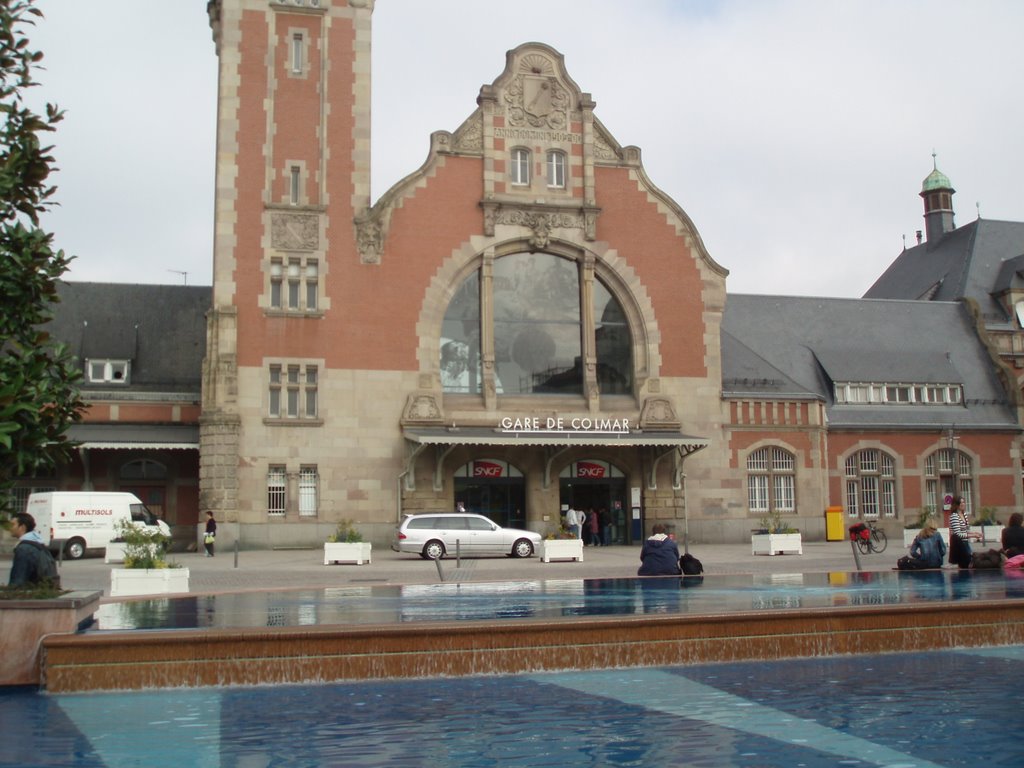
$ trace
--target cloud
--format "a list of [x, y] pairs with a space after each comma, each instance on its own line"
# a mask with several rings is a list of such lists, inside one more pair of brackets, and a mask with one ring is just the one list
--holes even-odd
[[[860, 296], [923, 225], [920, 183], [931, 170], [931, 150], [955, 187], [958, 224], [973, 220], [978, 202], [984, 217], [1020, 220], [1024, 102], [1018, 95], [1024, 52], [1016, 37], [1024, 26], [1024, 5], [1009, 0], [824, 3], [807, 0], [728, 1], [519, 0], [515, 4], [472, 0], [377, 0], [373, 21], [373, 196], [423, 164], [432, 130], [454, 130], [473, 110], [479, 89], [502, 73], [506, 51], [526, 41], [543, 41], [564, 54], [569, 75], [597, 101], [596, 115], [622, 144], [640, 146], [649, 177], [689, 213], [713, 257], [730, 271], [727, 288], [733, 292]], [[187, 270], [189, 283], [210, 283], [217, 62], [202, 0], [138, 2], [127, 13], [123, 2], [40, 0], [46, 19], [31, 40], [47, 54], [40, 93], [69, 110], [57, 137], [61, 209], [46, 220], [61, 246], [78, 255], [70, 279], [176, 283]]]

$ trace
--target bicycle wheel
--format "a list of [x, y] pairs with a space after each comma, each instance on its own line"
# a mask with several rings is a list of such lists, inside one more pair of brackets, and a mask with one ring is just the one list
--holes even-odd
[[870, 548], [871, 544], [870, 539], [865, 539], [859, 536], [858, 536], [856, 540], [856, 544], [862, 554], [867, 554], [870, 552]]
[[887, 548], [887, 538], [885, 532], [879, 529], [873, 529], [871, 538], [868, 540], [872, 550], [876, 553], [881, 553]]

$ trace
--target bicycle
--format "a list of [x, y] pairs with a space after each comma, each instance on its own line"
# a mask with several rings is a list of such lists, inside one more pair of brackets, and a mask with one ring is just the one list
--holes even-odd
[[872, 521], [865, 521], [850, 528], [851, 535], [862, 554], [875, 553], [881, 553], [887, 548], [887, 538], [884, 531], [876, 527]]

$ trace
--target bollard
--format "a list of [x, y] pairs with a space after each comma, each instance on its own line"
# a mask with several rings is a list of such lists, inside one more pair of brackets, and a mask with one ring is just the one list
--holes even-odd
[[456, 543], [456, 564], [457, 568], [461, 568], [461, 540], [457, 538]]
[[441, 558], [435, 558], [434, 560], [438, 573], [440, 581], [444, 582], [445, 580], [441, 564]]
[[859, 572], [863, 570], [861, 565], [859, 548], [855, 540], [851, 537], [850, 542], [854, 557], [856, 565], [857, 571]]
[[236, 569], [238, 568], [239, 554], [239, 542], [237, 537], [234, 542], [234, 568]]

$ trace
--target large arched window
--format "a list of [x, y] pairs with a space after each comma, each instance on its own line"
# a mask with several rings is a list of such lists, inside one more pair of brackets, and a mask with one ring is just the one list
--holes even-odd
[[966, 501], [968, 511], [973, 509], [972, 491], [973, 487], [973, 469], [970, 457], [958, 450], [945, 448], [937, 451], [925, 459], [925, 505], [936, 511], [942, 510], [945, 495], [961, 495]]
[[[574, 260], [546, 253], [515, 253], [495, 259], [490, 267], [490, 280], [481, 280], [481, 269], [470, 274], [455, 292], [443, 319], [440, 347], [441, 380], [444, 392], [477, 394], [483, 390], [482, 349], [492, 348], [494, 357], [494, 391], [499, 395], [559, 394], [582, 394], [587, 381], [583, 361], [591, 356], [597, 361], [592, 380], [601, 394], [631, 394], [633, 386], [633, 364], [632, 341], [623, 307], [604, 283]], [[492, 318], [485, 328], [483, 322], [485, 317]]]
[[891, 455], [876, 449], [864, 449], [848, 456], [845, 463], [847, 513], [849, 517], [858, 518], [877, 519], [880, 515], [887, 518], [896, 517], [896, 490], [895, 463]]
[[793, 454], [779, 447], [766, 447], [754, 451], [747, 456], [748, 504], [751, 513], [763, 514], [773, 512], [783, 513], [795, 511], [795, 458]]

